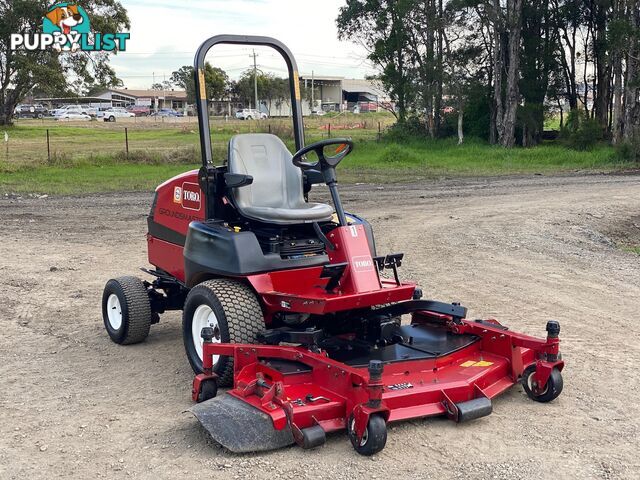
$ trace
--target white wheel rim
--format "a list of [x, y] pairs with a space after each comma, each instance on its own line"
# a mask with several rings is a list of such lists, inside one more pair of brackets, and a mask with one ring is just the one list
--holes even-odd
[[[214, 331], [213, 343], [220, 343], [222, 342], [220, 329], [217, 317], [209, 305], [204, 304], [197, 307], [193, 315], [192, 324], [192, 341], [197, 354], [200, 360], [203, 361], [203, 340], [201, 336], [201, 332], [204, 327], [211, 327]], [[214, 367], [218, 363], [219, 355], [213, 355], [212, 360]]]
[[107, 304], [107, 315], [109, 323], [112, 329], [119, 330], [122, 324], [122, 310], [120, 302], [118, 297], [116, 294], [112, 294], [108, 297]]
[[548, 388], [548, 382], [545, 386], [544, 390], [539, 393], [536, 392], [537, 383], [534, 381], [535, 371], [529, 375], [527, 379], [527, 383], [529, 390], [538, 396], [544, 395], [547, 392]]
[[[360, 447], [364, 447], [366, 444], [368, 440], [368, 427], [366, 427], [364, 432], [359, 444]], [[351, 424], [351, 429], [355, 436], [355, 419], [352, 419]]]

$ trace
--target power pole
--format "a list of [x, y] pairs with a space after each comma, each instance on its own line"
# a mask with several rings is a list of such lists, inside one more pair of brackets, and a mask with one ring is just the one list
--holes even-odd
[[254, 87], [255, 105], [255, 109], [259, 111], [258, 100], [257, 79], [257, 68], [256, 55], [255, 50], [253, 50], [254, 70]]
[[315, 108], [315, 100], [314, 81], [314, 72], [312, 69], [311, 88], [311, 100], [312, 98], [311, 111], [312, 111], [312, 113]]

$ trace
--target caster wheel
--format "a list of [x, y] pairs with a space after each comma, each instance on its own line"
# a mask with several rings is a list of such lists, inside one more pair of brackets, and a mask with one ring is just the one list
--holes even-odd
[[200, 386], [200, 390], [197, 399], [197, 403], [201, 403], [216, 397], [218, 389], [217, 381], [214, 379], [210, 379], [202, 382]]
[[348, 423], [348, 434], [353, 447], [359, 455], [367, 456], [371, 456], [381, 451], [386, 446], [387, 434], [386, 423], [384, 419], [381, 415], [374, 414], [370, 416], [367, 426], [361, 440], [358, 442], [355, 432], [355, 417], [351, 416]]
[[524, 389], [529, 398], [537, 402], [546, 403], [552, 401], [560, 395], [563, 389], [563, 379], [560, 371], [556, 368], [553, 369], [549, 378], [546, 384], [540, 393], [535, 393], [535, 386], [536, 388], [534, 377], [535, 370], [535, 365], [528, 366], [523, 373], [521, 381]]

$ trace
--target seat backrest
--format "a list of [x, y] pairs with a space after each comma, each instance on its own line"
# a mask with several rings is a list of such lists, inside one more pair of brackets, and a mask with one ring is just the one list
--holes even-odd
[[253, 184], [234, 189], [234, 200], [240, 210], [247, 207], [295, 208], [304, 203], [302, 177], [302, 171], [292, 163], [292, 155], [280, 138], [271, 134], [241, 134], [231, 138], [229, 145], [228, 172], [233, 173], [251, 175], [253, 179]]

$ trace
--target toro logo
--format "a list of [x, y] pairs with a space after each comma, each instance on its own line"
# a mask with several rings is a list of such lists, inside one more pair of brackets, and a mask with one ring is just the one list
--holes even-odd
[[199, 211], [201, 208], [201, 193], [199, 185], [194, 183], [184, 182], [181, 187], [177, 186], [174, 189], [174, 194], [173, 199], [174, 203], [182, 205], [184, 209]]
[[369, 271], [373, 269], [373, 259], [369, 256], [357, 256], [352, 258], [352, 264], [356, 272], [362, 272]]

